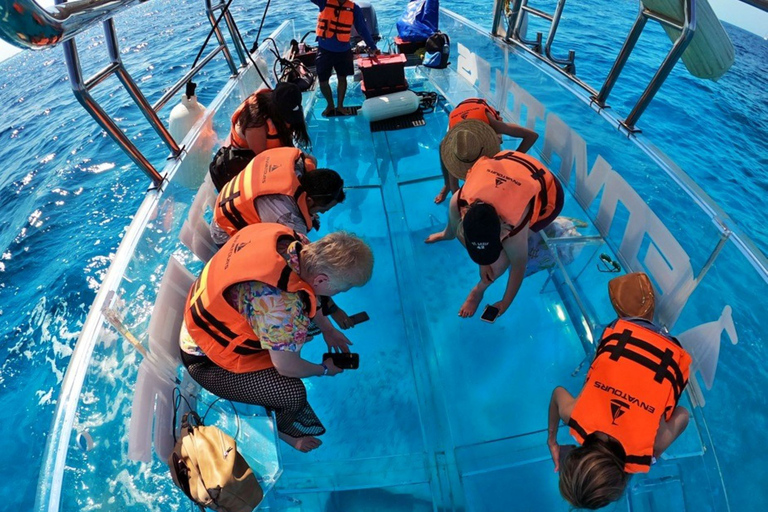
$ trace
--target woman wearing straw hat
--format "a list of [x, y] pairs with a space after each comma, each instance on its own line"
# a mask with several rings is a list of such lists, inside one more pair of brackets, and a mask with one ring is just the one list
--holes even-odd
[[499, 151], [499, 142], [495, 132], [490, 126], [479, 121], [468, 120], [460, 123], [447, 134], [441, 145], [441, 157], [445, 166], [452, 176], [467, 181], [453, 196], [449, 208], [449, 222], [445, 229], [428, 237], [425, 243], [433, 243], [458, 237], [473, 261], [480, 266], [480, 280], [470, 293], [459, 312], [461, 317], [471, 317], [475, 312], [488, 286], [510, 266], [510, 274], [503, 298], [491, 306], [498, 309], [497, 317], [505, 312], [517, 293], [524, 277], [528, 255], [528, 234], [538, 232], [553, 222], [562, 209], [564, 196], [562, 187], [553, 174], [539, 161], [523, 152]]
[[[481, 98], [469, 98], [459, 103], [450, 113], [448, 127], [449, 131], [461, 122], [468, 120], [476, 120], [488, 124], [496, 133], [500, 142], [502, 134], [522, 139], [516, 151], [521, 152], [527, 152], [533, 145], [539, 136], [536, 132], [516, 124], [503, 122], [501, 114]], [[438, 205], [446, 199], [449, 190], [454, 194], [459, 188], [458, 179], [448, 173], [444, 165], [441, 165], [444, 181], [444, 185], [434, 201]]]

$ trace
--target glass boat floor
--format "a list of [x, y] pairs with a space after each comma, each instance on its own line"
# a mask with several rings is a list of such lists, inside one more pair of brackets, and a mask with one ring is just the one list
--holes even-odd
[[[548, 401], [553, 388], [561, 384], [575, 394], [582, 384], [601, 328], [614, 317], [607, 295], [607, 282], [616, 275], [600, 268], [600, 254], [616, 257], [568, 191], [562, 215], [586, 222], [576, 237], [546, 240], [550, 266], [526, 278], [511, 308], [494, 324], [457, 317], [458, 310], [479, 274], [457, 240], [426, 246], [424, 238], [445, 226], [447, 203], [435, 206], [433, 199], [442, 185], [437, 148], [446, 129], [448, 106], [478, 93], [449, 74], [429, 76], [416, 67], [406, 69], [412, 89], [446, 94], [435, 111], [425, 114], [426, 126], [372, 133], [363, 117], [322, 118], [323, 99], [307, 96], [309, 130], [320, 165], [340, 171], [348, 188], [346, 201], [322, 216], [319, 236], [338, 229], [358, 233], [372, 246], [376, 261], [370, 284], [337, 297], [337, 301], [349, 314], [367, 310], [372, 320], [346, 332], [360, 356], [360, 369], [331, 378], [305, 379], [309, 400], [327, 430], [320, 448], [306, 455], [276, 441], [272, 421], [260, 408], [238, 404], [214, 403], [206, 420], [237, 436], [238, 445], [269, 491], [260, 509], [285, 512], [466, 510], [471, 511], [565, 511], [570, 509], [560, 497], [545, 439]], [[133, 382], [141, 357], [115, 333], [101, 340], [105, 348], [119, 340], [113, 350], [97, 349], [85, 378], [62, 486], [62, 502], [79, 510], [185, 510], [189, 504], [171, 482], [163, 460], [150, 455], [145, 463], [130, 461], [126, 439], [133, 389], [121, 382]], [[695, 414], [688, 428], [649, 475], [634, 476], [625, 497], [608, 511], [727, 510], [717, 465]], [[158, 210], [124, 275], [120, 296], [131, 298], [124, 322], [129, 330], [145, 334], [156, 291], [170, 253], [196, 275], [203, 266], [178, 240], [178, 228], [194, 193], [172, 183], [177, 205]], [[327, 348], [321, 339], [314, 339], [301, 354], [315, 362]], [[506, 276], [490, 287], [482, 304], [499, 300]], [[350, 83], [346, 105], [360, 105], [363, 99], [358, 83]], [[197, 405], [202, 414], [214, 399], [203, 391]], [[226, 133], [226, 115], [217, 120], [218, 133]], [[566, 427], [560, 427], [560, 442], [569, 441]], [[234, 98], [221, 111], [231, 111], [239, 100]], [[516, 142], [507, 139], [503, 146], [514, 149]]]

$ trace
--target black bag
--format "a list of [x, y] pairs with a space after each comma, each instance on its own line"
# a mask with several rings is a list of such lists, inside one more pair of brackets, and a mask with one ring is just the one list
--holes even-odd
[[450, 38], [446, 35], [438, 30], [427, 39], [425, 47], [426, 52], [424, 57], [423, 64], [426, 67], [441, 69], [445, 68], [449, 65], [450, 47]]
[[230, 146], [224, 146], [219, 149], [213, 159], [209, 167], [209, 171], [213, 183], [217, 191], [220, 191], [227, 183], [241, 172], [255, 156], [255, 153], [249, 149], [234, 148]]
[[292, 61], [286, 60], [282, 61], [283, 67], [282, 75], [280, 77], [279, 81], [282, 82], [292, 83], [298, 86], [301, 92], [309, 90], [315, 82], [315, 74], [310, 71], [298, 58], [297, 58]]

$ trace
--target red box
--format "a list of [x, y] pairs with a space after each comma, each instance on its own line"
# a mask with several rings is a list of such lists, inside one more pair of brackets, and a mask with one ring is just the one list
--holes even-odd
[[408, 89], [408, 85], [407, 80], [405, 83], [394, 87], [382, 87], [374, 89], [366, 89], [365, 83], [361, 83], [361, 90], [366, 98], [370, 98], [387, 94], [404, 91]]
[[366, 57], [358, 59], [358, 66], [361, 70], [363, 86], [363, 91], [367, 90], [370, 93], [374, 91], [385, 90], [387, 91], [372, 95], [384, 94], [407, 88], [407, 83], [405, 79], [405, 70], [406, 56], [403, 54], [393, 54], [391, 55], [380, 55], [373, 57]]
[[406, 54], [413, 54], [419, 50], [425, 48], [426, 44], [426, 40], [420, 41], [403, 41], [398, 35], [394, 40], [397, 47], [399, 53]]

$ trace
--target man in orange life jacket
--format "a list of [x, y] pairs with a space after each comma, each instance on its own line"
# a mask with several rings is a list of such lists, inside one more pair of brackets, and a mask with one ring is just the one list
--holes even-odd
[[499, 143], [496, 133], [488, 124], [475, 120], [466, 120], [452, 129], [441, 144], [441, 157], [448, 171], [455, 177], [466, 180], [464, 186], [453, 195], [449, 207], [449, 221], [445, 229], [428, 237], [425, 243], [433, 243], [458, 237], [472, 260], [480, 266], [480, 280], [470, 293], [459, 312], [461, 318], [473, 316], [488, 287], [510, 267], [508, 282], [502, 299], [494, 304], [499, 316], [506, 311], [514, 299], [525, 276], [529, 247], [529, 234], [540, 231], [552, 223], [562, 210], [564, 197], [562, 186], [552, 173], [540, 162], [527, 154], [510, 151], [499, 151]]
[[[316, 31], [318, 46], [318, 54], [316, 60], [316, 69], [321, 91], [327, 103], [322, 115], [328, 117], [339, 115], [348, 115], [351, 113], [343, 106], [347, 85], [347, 76], [354, 74], [353, 56], [350, 42], [352, 25], [363, 39], [371, 53], [379, 53], [375, 43], [365, 22], [362, 10], [350, 0], [310, 0], [320, 8]], [[334, 107], [333, 95], [329, 83], [330, 76], [335, 69], [338, 80], [338, 104]]]
[[[502, 134], [522, 139], [516, 151], [525, 153], [531, 148], [538, 138], [538, 134], [534, 131], [513, 123], [507, 123], [503, 122], [500, 112], [491, 107], [486, 101], [480, 98], [469, 98], [456, 105], [449, 115], [449, 131], [462, 122], [468, 120], [477, 120], [488, 124], [498, 134], [500, 142]], [[436, 204], [442, 203], [445, 199], [449, 190], [454, 193], [459, 189], [458, 179], [450, 174], [441, 160], [441, 168], [444, 180], [444, 186], [434, 200]]]
[[[604, 331], [584, 386], [576, 399], [561, 386], [553, 390], [548, 413], [548, 444], [555, 467], [560, 474], [559, 491], [569, 503], [577, 508], [598, 509], [621, 497], [631, 474], [648, 472], [656, 457], [660, 456], [685, 429], [689, 420], [688, 410], [676, 405], [688, 381], [691, 358], [677, 340], [652, 323], [653, 309], [641, 313], [636, 306], [637, 313], [646, 317], [625, 317], [615, 320]], [[559, 420], [569, 425], [571, 434], [582, 446], [560, 446], [556, 440]], [[612, 296], [612, 303], [620, 315], [629, 313], [620, 309]]]

